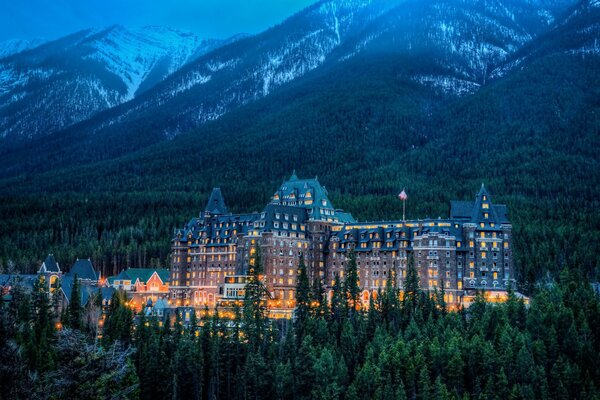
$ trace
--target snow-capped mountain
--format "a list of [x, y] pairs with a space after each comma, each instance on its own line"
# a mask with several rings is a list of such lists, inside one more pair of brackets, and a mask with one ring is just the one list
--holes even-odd
[[[397, 76], [454, 96], [472, 93], [487, 82], [507, 60], [527, 43], [550, 28], [576, 0], [322, 0], [261, 34], [218, 47], [211, 44], [203, 47], [197, 38], [168, 30], [147, 28], [141, 32], [116, 27], [100, 32], [83, 32], [64, 39], [67, 48], [77, 49], [68, 64], [41, 50], [58, 44], [40, 46], [20, 64], [17, 55], [0, 64], [0, 100], [7, 104], [0, 108], [0, 135], [28, 137], [67, 127], [92, 115], [98, 110], [107, 110], [65, 132], [56, 133], [65, 136], [114, 136], [131, 149], [169, 138], [217, 118], [234, 109], [266, 96], [283, 85], [302, 77], [313, 70], [383, 53], [405, 59], [405, 67]], [[41, 52], [46, 56], [29, 56]]]
[[519, 69], [528, 63], [547, 55], [559, 53], [584, 57], [589, 56], [600, 56], [600, 0], [587, 0], [581, 2], [568, 13], [562, 20], [556, 21], [548, 32], [542, 35], [536, 40], [528, 43], [508, 58], [504, 63], [494, 70], [492, 76], [497, 78], [515, 69]]
[[21, 139], [45, 135], [86, 119], [98, 112], [130, 100], [156, 84], [188, 62], [225, 43], [225, 41], [202, 39], [193, 34], [162, 27], [146, 27], [139, 29], [128, 29], [121, 26], [114, 26], [107, 29], [82, 31], [61, 39], [44, 44], [25, 52], [19, 52], [0, 60], [0, 137]]
[[[486, 0], [432, 0], [428, 1], [386, 0], [326, 0], [313, 5], [266, 32], [206, 54], [171, 76], [144, 95], [100, 117], [85, 127], [89, 133], [100, 134], [106, 130], [120, 129], [120, 124], [127, 124], [127, 131], [136, 130], [135, 135], [158, 134], [168, 138], [219, 117], [231, 110], [267, 95], [281, 86], [300, 77], [324, 64], [341, 63], [356, 57], [367, 57], [372, 53], [391, 52], [407, 59], [407, 77], [424, 85], [437, 87], [451, 94], [471, 93], [486, 82], [491, 71], [510, 55], [545, 29], [576, 0]], [[153, 133], [144, 124], [151, 119]], [[164, 116], [158, 121], [156, 115]]]
[[485, 1], [463, 0], [406, 1], [371, 23], [362, 33], [344, 45], [339, 53], [340, 60], [385, 51], [400, 54], [407, 59], [406, 76], [422, 84], [436, 87], [447, 93], [462, 94], [474, 92], [489, 79], [491, 72], [517, 50], [550, 27], [557, 16], [573, 1], [557, 1], [489, 0]]
[[32, 39], [11, 39], [1, 42], [0, 43], [0, 59], [27, 50], [34, 48], [44, 43], [46, 41], [41, 38], [36, 38]]

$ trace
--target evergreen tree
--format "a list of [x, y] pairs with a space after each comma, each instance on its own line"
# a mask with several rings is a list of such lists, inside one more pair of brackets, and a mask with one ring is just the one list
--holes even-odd
[[82, 297], [79, 279], [78, 278], [76, 273], [73, 278], [73, 283], [70, 301], [67, 307], [65, 325], [73, 329], [81, 330], [83, 327], [83, 317], [82, 319], [83, 310], [81, 302]]
[[113, 343], [114, 341], [118, 341], [123, 345], [129, 345], [131, 338], [131, 333], [133, 325], [133, 313], [127, 303], [126, 293], [119, 291], [113, 294], [107, 317], [104, 324], [103, 337], [103, 343], [106, 345]]
[[404, 319], [405, 323], [409, 322], [411, 318], [415, 313], [417, 308], [420, 296], [419, 279], [419, 275], [415, 266], [414, 255], [411, 254], [408, 259], [406, 278], [404, 284], [403, 305]]
[[31, 335], [28, 339], [26, 346], [29, 356], [29, 364], [31, 369], [40, 372], [47, 371], [53, 368], [55, 364], [55, 352], [52, 343], [55, 338], [55, 329], [52, 317], [53, 315], [51, 309], [47, 284], [44, 276], [40, 275], [34, 284], [33, 293], [33, 315], [34, 321]]
[[295, 321], [296, 334], [298, 343], [301, 343], [307, 328], [307, 322], [310, 316], [311, 309], [310, 288], [306, 267], [303, 256], [301, 256], [299, 262], [299, 271], [296, 288], [296, 298]]
[[353, 317], [360, 308], [360, 289], [358, 285], [358, 275], [356, 257], [354, 250], [350, 250], [346, 264], [345, 271], [345, 276], [343, 288], [344, 292], [344, 299], [346, 303], [346, 307]]
[[261, 278], [262, 270], [261, 250], [258, 245], [252, 249], [253, 254], [250, 261], [249, 280], [245, 287], [244, 308], [243, 313], [244, 325], [251, 347], [256, 350], [260, 346], [262, 346], [265, 338], [267, 320], [266, 315], [267, 311], [266, 306], [266, 299], [269, 294]]

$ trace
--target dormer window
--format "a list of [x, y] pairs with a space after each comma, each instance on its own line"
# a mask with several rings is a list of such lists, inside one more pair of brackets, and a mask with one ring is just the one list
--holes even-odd
[[487, 203], [483, 203], [482, 206], [483, 209], [489, 209], [489, 204]]

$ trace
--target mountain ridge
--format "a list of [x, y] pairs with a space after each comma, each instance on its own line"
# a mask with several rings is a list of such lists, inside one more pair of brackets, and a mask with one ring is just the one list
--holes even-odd
[[38, 136], [43, 136], [89, 118], [98, 112], [128, 101], [156, 84], [188, 62], [221, 45], [230, 41], [202, 39], [191, 33], [160, 27], [145, 27], [137, 29], [128, 29], [118, 25], [101, 29], [88, 29], [19, 53], [0, 59], [0, 137], [17, 141]]

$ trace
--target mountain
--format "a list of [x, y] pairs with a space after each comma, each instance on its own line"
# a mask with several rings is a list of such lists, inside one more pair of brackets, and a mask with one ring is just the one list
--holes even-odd
[[484, 2], [472, 0], [393, 1], [385, 0], [325, 0], [313, 5], [263, 33], [219, 48], [198, 58], [133, 100], [99, 114], [71, 128], [26, 145], [26, 150], [4, 152], [4, 175], [45, 167], [108, 159], [169, 139], [266, 96], [313, 71], [337, 67], [353, 59], [389, 54], [398, 66], [398, 74], [421, 85], [433, 88], [448, 96], [469, 94], [479, 89], [512, 54], [543, 32], [547, 31], [558, 17], [573, 4], [573, 0], [489, 0]]
[[17, 53], [34, 48], [44, 43], [46, 40], [39, 38], [33, 39], [11, 39], [1, 42], [0, 43], [0, 59], [4, 58]]
[[115, 26], [102, 30], [86, 30], [7, 57], [0, 60], [0, 137], [9, 142], [20, 141], [46, 135], [86, 119], [101, 111], [130, 100], [147, 90], [190, 61], [227, 42], [219, 40], [206, 40], [189, 33], [161, 27], [146, 27], [139, 29], [128, 29], [121, 26]]
[[61, 153], [39, 153], [28, 157], [40, 169], [29, 168], [27, 173], [0, 181], [0, 253], [25, 265], [51, 249], [66, 258], [89, 253], [111, 272], [150, 257], [155, 264], [167, 262], [172, 229], [199, 212], [213, 186], [220, 186], [233, 212], [259, 210], [287, 174], [295, 168], [301, 176], [316, 176], [327, 186], [333, 202], [363, 221], [399, 218], [402, 211], [395, 194], [404, 186], [409, 194], [408, 212], [411, 218], [445, 216], [449, 199], [470, 199], [483, 181], [499, 202], [508, 203], [514, 228], [517, 266], [522, 282], [529, 282], [572, 265], [598, 277], [597, 256], [600, 252], [600, 218], [596, 189], [600, 182], [600, 134], [600, 57], [593, 52], [572, 51], [588, 47], [588, 36], [575, 36], [565, 44], [565, 32], [588, 32], [599, 21], [593, 3], [581, 3], [529, 42], [521, 51], [532, 55], [469, 95], [455, 96], [415, 80], [406, 65], [413, 65], [395, 52], [362, 50], [355, 56], [322, 65], [265, 96], [167, 141], [141, 148], [120, 157], [99, 161], [93, 156], [114, 147], [114, 143], [98, 141], [99, 147], [86, 146]]

